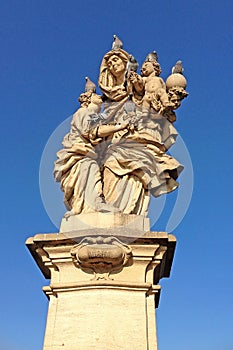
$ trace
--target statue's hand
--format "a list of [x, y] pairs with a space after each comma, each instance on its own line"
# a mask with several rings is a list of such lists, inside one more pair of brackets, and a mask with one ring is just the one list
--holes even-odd
[[141, 76], [140, 76], [135, 72], [130, 72], [130, 73], [127, 79], [129, 83], [133, 85], [134, 87], [134, 88], [138, 94], [142, 94], [143, 92], [143, 81]]
[[139, 81], [139, 77], [137, 73], [132, 71], [130, 71], [128, 76], [128, 80], [133, 84], [135, 84]]
[[120, 128], [121, 126], [120, 130], [125, 129], [129, 126], [129, 122], [124, 122], [120, 124]]

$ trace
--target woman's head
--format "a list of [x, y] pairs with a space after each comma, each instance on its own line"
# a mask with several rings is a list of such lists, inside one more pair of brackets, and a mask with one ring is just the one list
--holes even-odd
[[125, 51], [121, 49], [117, 50], [113, 50], [105, 54], [100, 67], [100, 74], [99, 81], [102, 85], [111, 86], [112, 88], [111, 84], [114, 84], [114, 81], [120, 76], [124, 76], [126, 69], [127, 63], [129, 59], [129, 54]]
[[109, 70], [116, 78], [122, 75], [123, 74], [125, 74], [126, 65], [122, 59], [119, 55], [114, 54], [108, 59], [107, 64]]

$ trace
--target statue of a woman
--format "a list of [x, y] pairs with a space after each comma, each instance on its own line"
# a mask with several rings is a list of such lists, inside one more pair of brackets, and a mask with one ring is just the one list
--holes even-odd
[[[100, 70], [99, 86], [103, 92], [109, 99], [106, 109], [109, 115], [111, 110], [112, 118], [116, 123], [123, 120], [128, 120], [130, 126], [126, 132], [122, 133], [117, 133], [113, 136], [111, 144], [107, 148], [104, 162], [103, 183], [103, 191], [106, 202], [118, 208], [125, 214], [130, 214], [147, 215], [150, 196], [150, 193], [156, 197], [175, 190], [179, 184], [175, 181], [183, 168], [181, 164], [172, 157], [165, 153], [168, 149], [175, 141], [177, 133], [172, 124], [162, 115], [153, 109], [150, 109], [150, 104], [146, 105], [147, 111], [145, 116], [144, 99], [145, 89], [141, 83], [142, 79], [139, 75], [138, 84], [135, 90], [137, 96], [142, 95], [141, 100], [141, 106], [129, 101], [125, 82], [126, 64], [124, 60], [127, 56], [123, 50], [116, 51], [112, 50], [104, 56]], [[164, 83], [159, 89], [166, 95]], [[162, 79], [153, 76], [153, 79], [158, 79]], [[156, 91], [153, 96], [157, 96]], [[154, 72], [154, 67], [151, 63], [153, 70]], [[165, 101], [169, 104], [168, 100]]]
[[[148, 55], [142, 67], [142, 75], [138, 75], [135, 70], [129, 72], [130, 55], [120, 47], [116, 47], [104, 55], [100, 68], [99, 81], [99, 86], [103, 93], [104, 111], [101, 115], [102, 98], [95, 93], [95, 85], [88, 80], [90, 89], [80, 95], [79, 99], [81, 106], [74, 115], [71, 124], [71, 130], [65, 137], [63, 141], [64, 148], [58, 152], [54, 170], [55, 179], [61, 183], [61, 188], [64, 193], [64, 202], [69, 211], [66, 216], [97, 211], [104, 212], [119, 212], [147, 216], [150, 194], [156, 197], [174, 190], [179, 186], [176, 180], [183, 167], [179, 162], [169, 155], [165, 153], [176, 140], [177, 133], [173, 125], [169, 120], [175, 120], [175, 114], [172, 110], [179, 107], [180, 101], [185, 95], [183, 78], [174, 76], [167, 79], [166, 84], [159, 76], [161, 71], [155, 53]], [[183, 84], [178, 90], [176, 83]], [[105, 115], [104, 120], [99, 117]]]

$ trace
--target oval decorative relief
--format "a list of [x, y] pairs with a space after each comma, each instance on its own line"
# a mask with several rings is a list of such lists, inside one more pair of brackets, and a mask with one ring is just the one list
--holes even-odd
[[131, 255], [131, 248], [122, 242], [118, 239], [114, 237], [103, 237], [100, 236], [96, 237], [85, 237], [78, 245], [74, 246], [71, 250], [71, 254], [76, 265], [77, 266], [83, 269], [87, 268], [92, 270], [94, 274], [94, 279], [108, 279], [110, 273], [116, 269], [119, 269], [126, 265]]

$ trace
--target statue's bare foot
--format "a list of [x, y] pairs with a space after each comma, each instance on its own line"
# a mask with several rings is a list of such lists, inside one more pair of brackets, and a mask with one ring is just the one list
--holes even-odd
[[68, 219], [69, 217], [75, 215], [75, 213], [71, 210], [72, 211], [68, 211], [64, 214], [64, 218]]

